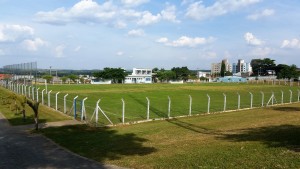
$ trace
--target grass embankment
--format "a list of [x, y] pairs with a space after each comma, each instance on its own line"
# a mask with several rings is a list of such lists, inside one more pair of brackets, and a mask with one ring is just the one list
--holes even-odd
[[135, 168], [300, 168], [300, 103], [268, 108], [218, 114], [199, 116], [146, 123], [127, 126], [121, 126], [110, 128], [95, 128], [82, 125], [43, 129], [42, 133], [59, 144], [74, 152], [86, 157], [94, 159], [100, 162], [126, 167]]
[[[80, 110], [80, 102], [83, 98], [88, 97], [85, 103], [88, 119], [91, 118], [94, 111], [97, 100], [101, 98], [100, 106], [114, 123], [120, 123], [122, 119], [122, 106], [121, 97], [125, 100], [126, 105], [125, 118], [125, 122], [137, 121], [146, 119], [147, 105], [146, 97], [150, 98], [150, 119], [167, 117], [168, 113], [168, 95], [171, 99], [171, 116], [173, 117], [187, 115], [189, 114], [189, 95], [192, 96], [192, 114], [203, 114], [207, 112], [208, 99], [207, 94], [210, 96], [210, 112], [214, 112], [223, 111], [223, 107], [224, 98], [223, 93], [227, 94], [227, 101], [226, 110], [234, 110], [238, 108], [238, 97], [237, 93], [239, 93], [241, 97], [240, 104], [241, 102], [240, 108], [250, 108], [250, 92], [253, 92], [253, 107], [261, 107], [262, 97], [261, 91], [265, 93], [264, 100], [264, 106], [269, 100], [273, 90], [275, 93], [276, 99], [275, 103], [281, 103], [281, 89], [284, 93], [283, 103], [287, 103], [290, 102], [290, 94], [289, 90], [293, 91], [292, 101], [297, 101], [297, 86], [292, 87], [280, 85], [272, 85], [232, 83], [215, 83], [217, 84], [208, 83], [206, 84], [181, 84], [177, 85], [173, 84], [125, 84], [103, 85], [48, 85], [48, 90], [52, 90], [51, 97], [51, 106], [55, 108], [55, 93], [60, 92], [58, 96], [58, 107], [62, 112], [63, 108], [63, 99], [65, 94], [69, 94], [67, 97], [67, 108], [68, 114], [74, 114], [71, 109], [73, 102], [73, 98], [78, 95], [78, 99], [77, 109]], [[109, 124], [107, 120], [100, 114], [99, 123], [105, 124]], [[45, 104], [48, 100], [47, 95], [45, 93], [44, 95]], [[44, 87], [45, 86], [40, 86], [40, 92]]]
[[[0, 112], [4, 115], [11, 125], [17, 125], [34, 124], [34, 114], [32, 109], [31, 109], [27, 104], [25, 108], [26, 110], [26, 119], [24, 122], [23, 120], [21, 112], [16, 110], [15, 107], [15, 101], [9, 98], [9, 96], [14, 94], [12, 92], [1, 87], [0, 88]], [[39, 122], [42, 123], [49, 122], [66, 120], [70, 120], [71, 118], [67, 116], [61, 114], [47, 107], [40, 104], [39, 109]], [[17, 101], [16, 104], [20, 104]]]

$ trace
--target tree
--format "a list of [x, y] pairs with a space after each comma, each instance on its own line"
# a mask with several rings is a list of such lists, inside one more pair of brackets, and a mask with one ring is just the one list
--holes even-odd
[[224, 61], [222, 61], [221, 66], [221, 73], [220, 71], [221, 77], [224, 77], [225, 76], [226, 68]]
[[66, 82], [68, 78], [69, 77], [63, 76], [61, 79], [63, 83], [67, 83]]
[[253, 71], [253, 75], [257, 76], [262, 75], [268, 75], [267, 70], [275, 70], [276, 67], [275, 60], [273, 60], [269, 58], [266, 58], [262, 59], [252, 59], [251, 64]]
[[175, 74], [176, 76], [175, 75], [176, 80], [182, 80], [187, 81], [189, 77], [190, 73], [190, 70], [186, 67], [180, 67], [182, 68], [178, 67], [174, 67], [170, 70], [176, 73]]
[[76, 81], [78, 78], [78, 76], [73, 74], [69, 74], [71, 75], [68, 75], [68, 78], [74, 82], [75, 84], [76, 82]]
[[94, 73], [94, 75], [95, 77], [108, 80], [112, 80], [112, 83], [122, 83], [127, 75], [128, 75], [125, 71], [124, 69], [120, 68], [104, 68], [104, 70], [99, 72]]
[[53, 76], [49, 75], [45, 75], [41, 77], [47, 81], [47, 83], [49, 83], [53, 80]]
[[280, 79], [284, 78], [293, 79], [298, 79], [300, 74], [299, 73], [297, 70], [297, 66], [296, 65], [286, 66], [288, 65], [284, 66], [284, 68], [280, 70], [280, 72], [278, 74], [277, 78]]

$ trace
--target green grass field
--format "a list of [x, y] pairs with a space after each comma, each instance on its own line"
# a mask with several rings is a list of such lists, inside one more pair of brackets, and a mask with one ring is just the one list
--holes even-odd
[[[0, 111], [7, 119], [11, 125], [17, 125], [34, 124], [34, 114], [32, 109], [31, 109], [27, 104], [25, 108], [26, 112], [26, 119], [27, 120], [23, 121], [22, 114], [16, 110], [12, 110], [15, 104], [14, 100], [8, 99], [8, 96], [12, 94], [12, 92], [6, 89], [0, 87]], [[56, 112], [49, 108], [41, 105], [39, 108], [39, 122], [42, 123], [49, 122], [66, 120], [70, 120], [71, 118], [62, 114], [58, 112]]]
[[247, 168], [300, 168], [300, 103], [285, 105], [267, 108], [262, 108], [243, 111], [238, 111], [198, 116], [139, 124], [113, 127], [89, 127], [84, 125], [42, 129], [42, 133], [64, 147], [83, 156], [96, 160], [102, 163], [113, 164], [124, 167], [135, 168], [234, 168], [242, 169]]
[[[63, 112], [63, 99], [65, 94], [69, 94], [67, 97], [67, 113], [72, 116], [73, 112], [73, 109], [71, 110], [73, 103], [73, 98], [78, 95], [77, 110], [80, 111], [80, 105], [79, 101], [86, 97], [88, 97], [85, 103], [87, 114], [87, 118], [90, 119], [94, 111], [98, 99], [101, 99], [100, 106], [108, 116], [112, 120], [114, 124], [121, 123], [122, 117], [122, 98], [124, 99], [126, 104], [125, 113], [125, 122], [131, 122], [146, 119], [147, 109], [147, 102], [146, 97], [150, 98], [150, 119], [161, 118], [166, 118], [168, 115], [168, 95], [171, 99], [171, 117], [181, 116], [189, 114], [189, 95], [192, 95], [192, 114], [203, 114], [207, 112], [207, 106], [208, 102], [207, 93], [211, 98], [210, 112], [216, 112], [223, 111], [223, 107], [224, 98], [223, 93], [227, 94], [227, 101], [226, 110], [234, 110], [238, 108], [238, 96], [237, 91], [241, 95], [240, 108], [250, 108], [250, 96], [249, 92], [253, 92], [253, 107], [260, 107], [262, 102], [262, 96], [261, 91], [265, 93], [264, 100], [264, 105], [266, 105], [273, 91], [275, 94], [277, 103], [281, 103], [281, 90], [284, 91], [283, 103], [290, 103], [290, 89], [293, 93], [292, 101], [294, 102], [298, 100], [297, 96], [298, 96], [297, 86], [294, 87], [274, 85], [250, 84], [228, 84], [220, 83], [216, 84], [181, 84], [177, 85], [173, 84], [134, 84], [126, 85], [122, 84], [108, 85], [48, 85], [48, 91], [52, 90], [50, 101], [52, 108], [55, 108], [55, 94], [59, 91], [58, 100], [58, 109]], [[102, 124], [110, 124], [104, 117], [100, 115], [99, 123]], [[46, 94], [44, 94], [44, 101], [47, 105], [48, 99]], [[40, 86], [40, 91], [39, 97], [41, 101], [41, 92], [44, 86]]]

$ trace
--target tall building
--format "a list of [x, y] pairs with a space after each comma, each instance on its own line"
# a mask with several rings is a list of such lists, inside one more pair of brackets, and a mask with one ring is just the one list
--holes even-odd
[[243, 59], [239, 59], [238, 62], [239, 63], [233, 63], [232, 65], [233, 69], [232, 73], [234, 74], [239, 73], [247, 73], [251, 74], [252, 72], [252, 67], [250, 63], [246, 63]]

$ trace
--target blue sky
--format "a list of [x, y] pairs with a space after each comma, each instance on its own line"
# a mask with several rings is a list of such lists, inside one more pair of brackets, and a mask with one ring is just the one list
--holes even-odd
[[50, 0], [46, 1], [26, 0], [0, 0], [0, 67], [10, 64], [38, 61], [38, 68], [69, 69], [101, 69], [105, 67], [121, 67], [129, 70], [134, 67], [152, 68], [156, 67], [168, 69], [179, 66], [187, 66], [191, 69], [210, 69], [211, 63], [220, 61], [225, 58], [232, 63], [241, 58], [250, 63], [251, 59], [268, 57], [274, 59], [276, 63], [295, 64], [299, 67], [300, 55], [300, 0], [205, 0], [201, 1], [191, 0], [158, 1], [150, 0]]

